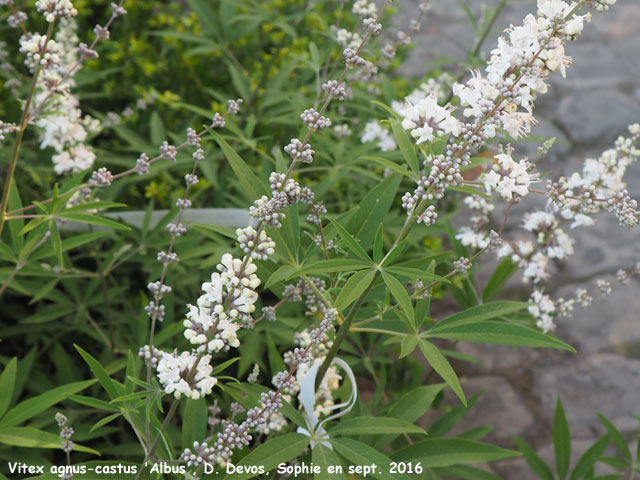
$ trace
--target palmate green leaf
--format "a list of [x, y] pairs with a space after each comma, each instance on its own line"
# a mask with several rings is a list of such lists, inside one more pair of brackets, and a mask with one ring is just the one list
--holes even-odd
[[535, 329], [515, 324], [493, 321], [485, 321], [469, 324], [454, 325], [436, 330], [432, 329], [422, 334], [426, 338], [431, 337], [465, 341], [506, 345], [561, 349], [576, 353], [575, 349], [569, 345], [549, 335], [542, 333]]
[[551, 470], [547, 465], [537, 454], [532, 448], [521, 439], [517, 437], [514, 437], [514, 441], [523, 455], [527, 463], [533, 472], [542, 480], [554, 480], [554, 476]]
[[342, 272], [350, 272], [372, 267], [370, 263], [352, 259], [332, 259], [330, 260], [322, 260], [308, 265], [304, 265], [298, 270], [292, 273], [287, 279], [290, 279], [301, 275], [312, 274]]
[[399, 450], [390, 457], [395, 461], [418, 462], [425, 468], [450, 466], [462, 463], [490, 462], [521, 455], [519, 452], [476, 441], [457, 438], [434, 438], [420, 441]]
[[69, 213], [64, 212], [57, 214], [57, 217], [79, 222], [102, 226], [108, 228], [112, 228], [118, 230], [130, 231], [132, 229], [128, 226], [120, 223], [110, 219], [93, 215], [76, 213]]
[[437, 322], [429, 331], [430, 332], [453, 326], [463, 325], [487, 320], [516, 312], [528, 307], [530, 303], [507, 301], [488, 303], [469, 308]]
[[605, 452], [611, 440], [608, 434], [602, 437], [589, 447], [585, 453], [580, 458], [570, 476], [570, 480], [578, 480], [586, 477], [593, 468], [595, 464]]
[[467, 401], [455, 371], [446, 358], [433, 344], [424, 340], [420, 340], [419, 347], [425, 358], [432, 367], [452, 389], [459, 398], [463, 405], [467, 406]]
[[15, 384], [17, 368], [17, 357], [13, 357], [6, 365], [0, 377], [0, 419], [7, 410], [10, 404]]
[[409, 136], [406, 130], [403, 128], [398, 120], [390, 120], [390, 124], [397, 144], [405, 160], [415, 175], [420, 175], [420, 168], [414, 145], [414, 143]]
[[[388, 411], [384, 412], [385, 416], [399, 419], [411, 423], [417, 421], [430, 407], [438, 394], [447, 386], [443, 383], [417, 387], [404, 394], [394, 403]], [[378, 450], [395, 439], [398, 435], [387, 435], [377, 439], [373, 446]]]
[[560, 480], [563, 480], [566, 476], [570, 465], [571, 447], [571, 439], [569, 427], [561, 400], [557, 397], [553, 426], [553, 440], [556, 463], [556, 472]]
[[[289, 433], [272, 438], [255, 448], [238, 462], [235, 466], [263, 466], [266, 473], [277, 467], [279, 463], [287, 462], [298, 456], [307, 448], [310, 438], [302, 434], [296, 433]], [[225, 476], [225, 480], [243, 480], [256, 477], [256, 473], [236, 473]]]
[[346, 480], [346, 476], [342, 473], [328, 472], [328, 468], [331, 466], [340, 466], [341, 462], [335, 452], [321, 444], [317, 444], [312, 451], [312, 463], [320, 467], [320, 473], [314, 474], [313, 480]]
[[239, 182], [246, 197], [252, 202], [264, 195], [271, 194], [267, 188], [253, 172], [253, 171], [228, 143], [215, 131], [207, 127], [208, 131], [221, 148], [226, 158], [233, 170]]
[[363, 293], [364, 293], [374, 280], [376, 272], [375, 270], [363, 270], [353, 274], [347, 281], [341, 290], [335, 302], [335, 306], [339, 312], [343, 311]]
[[371, 260], [364, 249], [352, 235], [341, 225], [337, 221], [331, 220], [332, 224], [336, 229], [343, 242], [345, 243], [348, 250], [353, 253], [362, 260], [366, 262], [371, 262]]
[[83, 390], [95, 383], [95, 379], [86, 381], [76, 382], [70, 384], [61, 386], [50, 390], [45, 393], [32, 397], [18, 404], [8, 411], [0, 421], [0, 428], [17, 426], [23, 422], [30, 419], [43, 412], [54, 405], [66, 399], [69, 394], [73, 394]]
[[331, 436], [356, 435], [372, 435], [395, 434], [415, 434], [426, 435], [427, 433], [421, 428], [411, 423], [394, 418], [377, 416], [375, 417], [357, 417], [344, 420], [328, 430]]
[[396, 473], [392, 474], [388, 473], [391, 459], [377, 450], [359, 441], [347, 438], [331, 438], [330, 441], [336, 452], [350, 462], [353, 466], [376, 465], [375, 472], [371, 473], [369, 477], [380, 480], [409, 480], [408, 475]]
[[[59, 435], [54, 434], [29, 427], [4, 427], [0, 429], [0, 443], [11, 446], [31, 448], [48, 448], [59, 449], [61, 444], [61, 440]], [[89, 453], [100, 455], [99, 451], [79, 445], [74, 442], [74, 451]]]
[[100, 362], [99, 362], [87, 352], [77, 345], [73, 345], [87, 364], [94, 375], [108, 394], [111, 399], [114, 399], [120, 396], [124, 393], [122, 388], [118, 388], [117, 384], [111, 379], [109, 375]]
[[485, 303], [496, 297], [502, 290], [509, 279], [518, 269], [518, 265], [510, 259], [508, 258], [501, 262], [492, 275], [483, 291], [482, 298]]
[[408, 317], [411, 324], [415, 326], [415, 314], [410, 296], [402, 283], [399, 281], [392, 275], [383, 270], [382, 271], [382, 276], [384, 281], [392, 295], [399, 305], [404, 314]]

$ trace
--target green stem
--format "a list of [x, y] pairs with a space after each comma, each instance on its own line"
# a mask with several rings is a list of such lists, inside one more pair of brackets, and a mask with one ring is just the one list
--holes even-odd
[[[28, 124], [27, 122], [29, 111], [34, 95], [36, 86], [42, 67], [38, 66], [33, 76], [23, 110], [21, 116], [18, 133], [14, 147], [10, 164], [5, 183], [0, 210], [0, 234], [2, 233], [6, 220], [6, 213], [11, 187], [15, 173], [18, 158], [23, 137]], [[45, 49], [52, 35], [55, 22], [50, 22], [48, 28], [45, 41], [44, 48]]]
[[339, 350], [341, 345], [350, 329], [352, 322], [365, 299], [372, 288], [375, 278], [374, 279], [369, 286], [359, 297], [351, 309], [347, 317], [339, 328], [332, 345], [316, 376], [316, 383], [315, 388], [317, 389]]
[[144, 465], [149, 459], [153, 454], [158, 445], [163, 432], [175, 414], [176, 411], [179, 404], [179, 399], [175, 398], [170, 408], [157, 434], [152, 443], [149, 447], [146, 454], [142, 465], [135, 479], [135, 480], [139, 480], [141, 478], [144, 471]]

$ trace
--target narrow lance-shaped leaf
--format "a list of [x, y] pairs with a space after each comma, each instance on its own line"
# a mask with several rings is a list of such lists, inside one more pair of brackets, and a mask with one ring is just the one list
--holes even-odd
[[561, 400], [558, 397], [556, 404], [553, 426], [553, 441], [556, 460], [556, 468], [559, 479], [562, 480], [566, 477], [570, 464], [571, 446], [571, 440], [569, 427]]
[[431, 366], [443, 379], [452, 389], [456, 394], [464, 405], [466, 406], [467, 402], [458, 378], [454, 370], [444, 355], [432, 344], [424, 340], [420, 340], [419, 345], [421, 351]]
[[384, 281], [392, 295], [398, 303], [403, 312], [410, 320], [411, 324], [415, 326], [415, 316], [411, 299], [403, 284], [392, 275], [382, 270], [382, 276]]
[[371, 262], [371, 260], [364, 249], [352, 235], [341, 225], [337, 221], [331, 220], [332, 223], [349, 251], [354, 254], [361, 259], [365, 261]]
[[13, 357], [7, 364], [0, 377], [0, 392], [2, 392], [0, 396], [0, 419], [7, 410], [10, 404], [14, 388], [17, 369], [17, 358]]
[[359, 417], [347, 419], [342, 421], [328, 431], [332, 435], [369, 435], [392, 434], [413, 434], [426, 435], [426, 432], [421, 428], [409, 422], [394, 418], [375, 416], [377, 417]]
[[422, 334], [426, 338], [431, 337], [474, 342], [499, 344], [504, 345], [562, 349], [575, 352], [574, 348], [560, 340], [531, 328], [515, 324], [493, 321], [486, 321], [477, 323], [457, 325], [436, 330], [432, 329]]
[[[309, 443], [309, 437], [298, 433], [288, 433], [270, 439], [255, 448], [238, 462], [235, 466], [251, 467], [249, 466], [263, 467], [265, 472], [267, 472], [277, 467], [280, 463], [287, 462], [295, 458], [305, 450]], [[228, 474], [224, 480], [243, 480], [253, 478], [257, 475], [246, 470], [244, 471], [248, 473], [242, 473]]]
[[343, 311], [363, 293], [364, 293], [373, 281], [376, 273], [375, 270], [364, 270], [355, 273], [350, 277], [340, 291], [335, 303], [335, 307], [341, 312]]
[[533, 472], [542, 480], [555, 480], [551, 470], [541, 458], [536, 453], [532, 448], [519, 438], [515, 436], [514, 440], [520, 451], [523, 453], [525, 460]]
[[430, 332], [456, 325], [461, 325], [474, 323], [499, 317], [516, 312], [528, 307], [530, 304], [523, 302], [504, 301], [500, 302], [488, 303], [469, 308], [437, 322], [431, 329]]
[[489, 444], [458, 438], [434, 438], [417, 442], [394, 453], [392, 459], [398, 461], [420, 462], [424, 468], [451, 466], [461, 463], [467, 463], [488, 462], [520, 455], [518, 451], [508, 450]]

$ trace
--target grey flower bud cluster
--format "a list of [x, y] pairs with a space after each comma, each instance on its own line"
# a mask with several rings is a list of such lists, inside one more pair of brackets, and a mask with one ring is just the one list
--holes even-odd
[[176, 224], [172, 223], [168, 223], [170, 224], [167, 224], [166, 228], [172, 236], [176, 237], [181, 236], [186, 233], [187, 229], [188, 228], [184, 225], [180, 223]]
[[165, 312], [165, 306], [157, 304], [153, 301], [150, 301], [144, 308], [150, 318], [154, 318], [159, 321], [163, 321]]
[[177, 154], [177, 149], [175, 146], [171, 145], [166, 141], [164, 141], [160, 148], [160, 150], [162, 158], [166, 158], [175, 163]]
[[465, 257], [460, 257], [460, 259], [453, 261], [454, 268], [458, 271], [464, 273], [468, 271], [471, 267], [472, 265], [469, 259]]
[[127, 12], [122, 6], [112, 2], [111, 5], [113, 16], [116, 17], [121, 16], [126, 14]]
[[228, 100], [228, 102], [227, 113], [233, 115], [238, 113], [239, 111], [240, 104], [244, 103], [243, 102], [243, 99], [239, 98], [238, 99], [232, 100], [233, 99]]
[[91, 183], [96, 186], [100, 187], [109, 186], [113, 180], [113, 175], [105, 168], [103, 167], [92, 173], [91, 179]]
[[198, 148], [192, 155], [193, 160], [194, 158], [194, 162], [198, 163], [204, 160], [205, 158], [204, 151], [201, 149], [203, 148]]
[[188, 186], [194, 186], [198, 184], [199, 182], [197, 175], [193, 174], [186, 174], [184, 178], [185, 178], [185, 181]]
[[149, 167], [150, 166], [149, 159], [148, 155], [146, 153], [142, 153], [138, 159], [137, 158], [135, 170], [138, 174], [144, 174], [148, 173]]
[[256, 230], [249, 226], [242, 229], [237, 229], [236, 232], [237, 238], [240, 248], [254, 259], [267, 260], [270, 255], [273, 255], [275, 247], [275, 243], [272, 239], [268, 237], [265, 231], [261, 230], [259, 236]]
[[277, 317], [276, 316], [276, 308], [273, 306], [266, 306], [262, 308], [262, 314], [264, 318], [268, 321], [276, 321]]
[[93, 30], [95, 34], [98, 39], [109, 39], [110, 37], [110, 33], [107, 27], [103, 27], [100, 25], [96, 25]]
[[342, 101], [346, 99], [348, 95], [347, 89], [345, 85], [335, 80], [329, 80], [322, 85], [322, 89], [331, 97], [336, 99]]
[[189, 208], [192, 206], [192, 202], [190, 200], [183, 198], [178, 198], [176, 201], [176, 207], [182, 210]]
[[70, 0], [37, 0], [35, 4], [37, 11], [45, 16], [45, 18], [49, 23], [53, 22], [57, 18], [69, 18], [77, 15], [78, 11], [73, 6]]
[[200, 138], [197, 133], [194, 129], [189, 127], [186, 134], [187, 136], [187, 144], [190, 145], [199, 147], [200, 145]]
[[305, 110], [300, 116], [300, 117], [307, 127], [313, 130], [318, 131], [324, 128], [327, 128], [332, 125], [330, 119], [326, 117], [321, 115], [312, 108]]
[[226, 125], [225, 118], [219, 113], [215, 113], [215, 114], [212, 119], [211, 127], [214, 128], [222, 128]]
[[175, 252], [168, 253], [164, 253], [166, 252], [162, 251], [157, 253], [157, 260], [162, 263], [165, 264], [177, 263], [180, 260]]
[[356, 51], [350, 48], [345, 48], [343, 51], [343, 56], [345, 63], [348, 68], [353, 68], [362, 66], [366, 64], [366, 61], [356, 53]]
[[86, 43], [80, 43], [78, 49], [78, 54], [84, 59], [94, 58], [98, 58], [99, 56], [96, 50], [90, 49]]
[[365, 18], [363, 21], [363, 25], [365, 29], [366, 32], [372, 35], [376, 35], [380, 34], [382, 29], [382, 25], [381, 24], [376, 22], [377, 21], [373, 18]]
[[147, 287], [154, 297], [161, 298], [167, 295], [172, 290], [170, 286], [166, 285], [159, 281], [149, 283]]
[[145, 345], [139, 349], [138, 354], [143, 360], [147, 366], [148, 365], [155, 370], [159, 361], [162, 357], [163, 352], [154, 347], [150, 347], [149, 345]]
[[292, 159], [298, 161], [298, 160], [304, 163], [312, 163], [315, 152], [308, 143], [303, 145], [298, 139], [292, 139], [288, 145], [284, 147], [284, 151], [289, 154]]

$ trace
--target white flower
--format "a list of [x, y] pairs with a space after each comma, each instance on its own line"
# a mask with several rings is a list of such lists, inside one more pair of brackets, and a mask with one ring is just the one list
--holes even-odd
[[486, 201], [483, 197], [473, 195], [469, 195], [464, 198], [463, 202], [470, 208], [478, 211], [486, 215], [493, 211], [495, 209], [495, 205]]
[[178, 356], [176, 353], [170, 354], [162, 352], [162, 357], [158, 363], [157, 369], [158, 379], [163, 386], [165, 393], [172, 394], [178, 399], [182, 394], [193, 399], [197, 399], [203, 396], [211, 393], [213, 388], [217, 382], [217, 378], [210, 376], [213, 368], [210, 364], [211, 359], [210, 355], [203, 355], [196, 367], [195, 375], [189, 381], [189, 374], [194, 366], [198, 356], [189, 352], [183, 352]]
[[556, 310], [556, 306], [549, 296], [545, 294], [540, 290], [534, 289], [529, 301], [534, 303], [534, 305], [528, 307], [528, 311], [536, 320], [536, 324], [545, 334], [556, 329], [553, 320]]
[[447, 108], [439, 106], [436, 95], [431, 94], [419, 101], [414, 105], [407, 103], [405, 107], [399, 113], [403, 118], [402, 127], [411, 131], [411, 135], [418, 140], [415, 142], [419, 144], [427, 141], [433, 141], [435, 137], [450, 133], [456, 136], [460, 134], [460, 130], [461, 126], [459, 121], [451, 115], [451, 110]]
[[387, 129], [383, 128], [377, 120], [371, 120], [366, 124], [361, 136], [361, 142], [364, 143], [372, 141], [376, 141], [379, 148], [383, 151], [395, 150], [397, 147], [394, 137]]
[[356, 0], [353, 5], [352, 10], [353, 13], [363, 18], [375, 18], [377, 14], [377, 9], [376, 5], [368, 0]]
[[511, 149], [507, 149], [506, 153], [504, 152], [495, 156], [497, 163], [493, 165], [492, 170], [485, 172], [481, 178], [488, 194], [495, 189], [503, 199], [509, 201], [513, 199], [514, 195], [525, 196], [529, 193], [529, 186], [533, 181], [537, 181], [538, 177], [527, 172], [530, 166], [525, 158], [516, 163], [511, 156]]
[[84, 145], [79, 143], [78, 145], [55, 155], [51, 158], [54, 164], [54, 171], [59, 174], [62, 174], [68, 172], [78, 172], [90, 168], [93, 164], [96, 157], [94, 152]]
[[487, 108], [492, 108], [494, 100], [498, 96], [499, 92], [487, 79], [483, 79], [479, 71], [472, 71], [472, 78], [468, 80], [466, 84], [461, 84], [457, 83], [453, 85], [453, 92], [460, 100], [460, 104], [466, 107], [462, 114], [469, 117], [480, 117], [487, 112]]
[[485, 248], [488, 244], [485, 232], [477, 232], [467, 226], [466, 226], [459, 229], [459, 232], [455, 236], [464, 246], [472, 248]]
[[554, 215], [550, 213], [542, 211], [536, 211], [525, 214], [523, 218], [523, 228], [531, 232], [535, 232], [548, 231], [557, 225], [557, 221]]
[[531, 279], [535, 283], [548, 279], [550, 275], [548, 271], [548, 265], [549, 259], [543, 252], [536, 252], [526, 265], [523, 275], [523, 282], [527, 282]]

